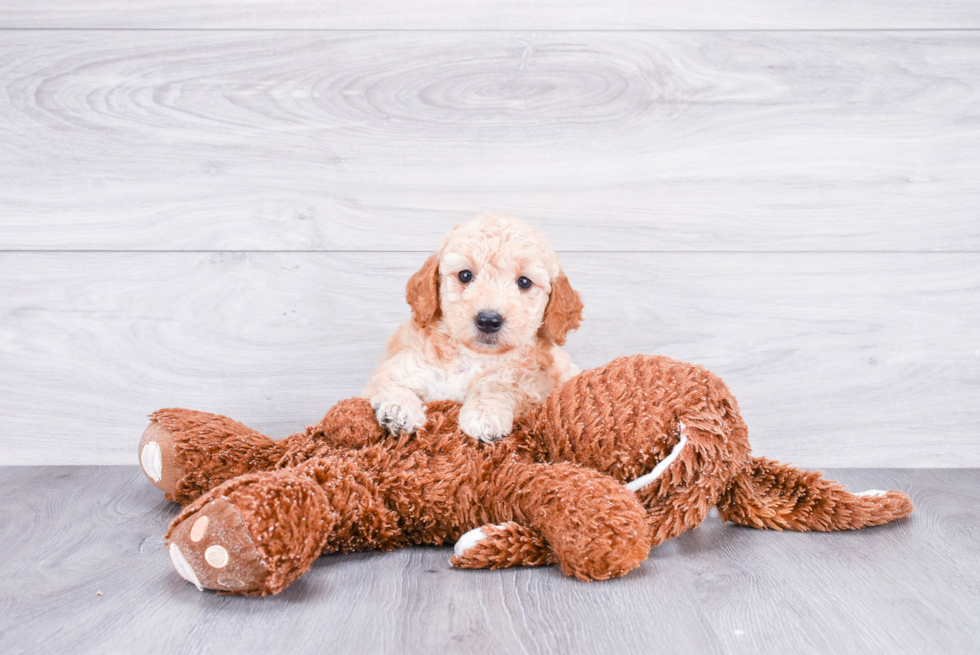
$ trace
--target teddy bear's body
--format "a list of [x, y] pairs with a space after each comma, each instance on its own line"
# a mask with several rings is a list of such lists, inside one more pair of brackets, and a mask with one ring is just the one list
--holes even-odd
[[141, 441], [141, 460], [148, 475], [172, 499], [187, 505], [168, 532], [172, 558], [180, 574], [202, 587], [247, 594], [277, 593], [309, 568], [319, 553], [456, 542], [455, 566], [473, 568], [558, 563], [566, 574], [589, 580], [620, 576], [640, 564], [652, 547], [700, 523], [714, 505], [726, 520], [762, 528], [809, 530], [850, 529], [880, 524], [909, 514], [912, 502], [900, 491], [857, 496], [815, 474], [751, 456], [746, 430], [733, 397], [720, 379], [700, 367], [653, 356], [633, 356], [584, 372], [555, 390], [544, 404], [516, 420], [514, 433], [504, 441], [487, 445], [460, 433], [457, 402], [430, 403], [426, 424], [413, 435], [391, 435], [379, 427], [368, 401], [356, 398], [338, 403], [317, 426], [277, 442], [224, 417], [185, 410], [160, 410]]

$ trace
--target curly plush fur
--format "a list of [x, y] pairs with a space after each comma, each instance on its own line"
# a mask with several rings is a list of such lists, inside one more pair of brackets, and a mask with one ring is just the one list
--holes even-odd
[[307, 570], [320, 553], [458, 542], [452, 564], [463, 569], [558, 563], [564, 573], [587, 581], [623, 575], [644, 561], [650, 548], [699, 524], [714, 505], [726, 520], [758, 528], [823, 531], [853, 529], [882, 524], [908, 515], [913, 507], [907, 495], [894, 491], [855, 495], [813, 473], [752, 456], [737, 404], [722, 380], [702, 368], [657, 356], [632, 356], [580, 374], [559, 387], [543, 403], [517, 419], [512, 436], [499, 443], [482, 443], [464, 436], [458, 426], [460, 403], [445, 401], [429, 404], [426, 423], [413, 434], [390, 435], [378, 425], [370, 402], [359, 398], [338, 402], [317, 426], [277, 442], [224, 417], [177, 408], [156, 412], [140, 446], [145, 471], [168, 498], [186, 505], [167, 535], [177, 571], [200, 587], [252, 595], [276, 594]]

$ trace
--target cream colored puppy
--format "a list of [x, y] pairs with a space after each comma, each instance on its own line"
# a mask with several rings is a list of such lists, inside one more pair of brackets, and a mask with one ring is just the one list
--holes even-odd
[[368, 384], [364, 395], [370, 400], [380, 424], [392, 431], [413, 431], [425, 422], [425, 402], [444, 399], [461, 401], [460, 426], [466, 435], [486, 441], [496, 441], [511, 433], [513, 418], [533, 403], [541, 403], [554, 387], [579, 372], [562, 349], [567, 333], [580, 324], [582, 303], [560, 268], [558, 258], [542, 233], [519, 219], [501, 214], [486, 214], [459, 225], [445, 235], [438, 250], [409, 281], [405, 293], [412, 310], [412, 320], [400, 326], [387, 343], [386, 354]]

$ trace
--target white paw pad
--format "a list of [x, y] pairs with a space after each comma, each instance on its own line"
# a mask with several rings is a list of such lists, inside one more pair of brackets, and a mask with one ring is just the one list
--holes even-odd
[[477, 528], [467, 532], [461, 536], [454, 546], [454, 556], [461, 557], [468, 550], [487, 537], [482, 528]]
[[212, 545], [205, 550], [205, 559], [209, 565], [215, 568], [223, 568], [228, 564], [229, 558], [228, 551], [223, 547], [219, 545]]
[[864, 497], [864, 496], [875, 497], [880, 497], [884, 496], [889, 492], [882, 490], [872, 489], [857, 493], [853, 495]]
[[191, 529], [190, 536], [191, 541], [198, 542], [205, 536], [209, 522], [207, 515], [202, 515], [196, 520]]
[[160, 447], [156, 442], [150, 441], [145, 444], [140, 454], [140, 462], [143, 469], [147, 476], [155, 482], [159, 482], [162, 477], [162, 457]]
[[171, 561], [178, 574], [187, 581], [193, 583], [200, 591], [204, 590], [192, 568], [176, 544], [170, 544], [169, 551]]

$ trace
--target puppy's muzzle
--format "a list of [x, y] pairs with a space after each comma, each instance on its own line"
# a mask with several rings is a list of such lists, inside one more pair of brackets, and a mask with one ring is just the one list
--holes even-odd
[[503, 325], [504, 321], [503, 317], [499, 314], [495, 312], [484, 312], [478, 314], [475, 320], [478, 330], [486, 334], [491, 334], [500, 330]]

